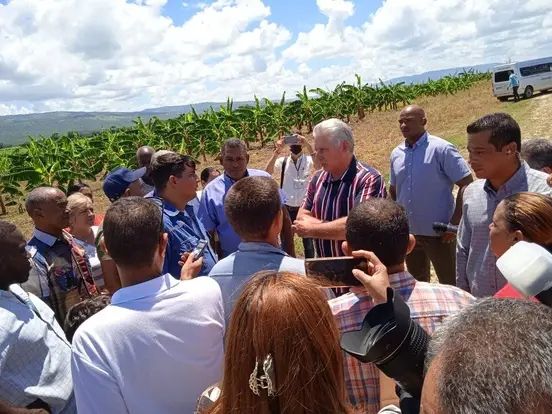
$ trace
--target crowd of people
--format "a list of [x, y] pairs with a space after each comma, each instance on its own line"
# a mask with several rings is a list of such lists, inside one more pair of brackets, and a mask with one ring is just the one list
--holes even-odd
[[[28, 194], [24, 206], [35, 227], [28, 242], [14, 224], [0, 220], [0, 413], [14, 414], [33, 413], [402, 413], [552, 413], [552, 309], [539, 302], [540, 296], [526, 298], [497, 268], [497, 261], [520, 241], [540, 246], [552, 255], [552, 139], [523, 140], [516, 120], [504, 113], [487, 114], [467, 126], [468, 161], [447, 140], [428, 133], [424, 108], [410, 104], [399, 113], [399, 129], [404, 139], [390, 154], [389, 185], [379, 171], [357, 158], [352, 127], [338, 119], [327, 119], [314, 127], [312, 142], [297, 133], [292, 140], [279, 139], [264, 170], [249, 168], [248, 145], [234, 137], [222, 144], [219, 169], [209, 166], [197, 174], [198, 163], [189, 155], [141, 146], [136, 153], [136, 170], [120, 167], [109, 172], [103, 180], [103, 191], [111, 203], [104, 215], [95, 214], [91, 187], [79, 182], [64, 192], [54, 187], [37, 187]], [[367, 358], [342, 343], [347, 334], [362, 335], [384, 316], [383, 305], [407, 308], [409, 321], [431, 337], [419, 379], [424, 391], [415, 392], [384, 369], [390, 344], [380, 353], [375, 341]], [[308, 275], [304, 260], [329, 260], [353, 256], [365, 265], [351, 271], [358, 282], [351, 286]], [[304, 258], [295, 254], [294, 236], [302, 239]], [[548, 273], [552, 286], [552, 267], [536, 269]], [[430, 282], [432, 267], [439, 282]]]

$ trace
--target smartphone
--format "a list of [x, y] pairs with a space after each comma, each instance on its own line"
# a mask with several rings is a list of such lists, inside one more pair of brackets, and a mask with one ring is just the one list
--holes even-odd
[[367, 263], [365, 259], [352, 257], [345, 257], [323, 258], [305, 259], [305, 268], [307, 277], [319, 278], [322, 277], [328, 280], [332, 283], [332, 286], [362, 286], [361, 282], [351, 273], [353, 269], [367, 270]]
[[206, 247], [208, 243], [207, 241], [202, 239], [203, 240], [200, 240], [194, 249], [191, 253], [193, 260], [197, 260], [202, 254]]
[[284, 136], [284, 144], [289, 145], [294, 145], [299, 144], [299, 138], [296, 136], [298, 135], [291, 134], [293, 135], [288, 135]]

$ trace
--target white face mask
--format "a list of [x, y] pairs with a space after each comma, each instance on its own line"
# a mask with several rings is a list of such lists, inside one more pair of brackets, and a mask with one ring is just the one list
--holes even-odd
[[546, 290], [552, 288], [552, 254], [541, 246], [537, 244], [523, 241], [519, 241], [507, 250], [496, 262], [497, 267], [510, 284], [520, 292], [527, 296], [534, 296]]

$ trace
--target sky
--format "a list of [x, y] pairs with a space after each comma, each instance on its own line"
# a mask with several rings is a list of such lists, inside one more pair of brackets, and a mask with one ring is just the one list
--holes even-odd
[[288, 99], [304, 86], [330, 88], [343, 81], [352, 81], [356, 72], [367, 82], [453, 67], [552, 56], [552, 2], [548, 0], [207, 0], [0, 0], [0, 115], [67, 110], [76, 111], [131, 111], [154, 107], [204, 102], [220, 102], [231, 96], [235, 100], [251, 100], [253, 96], [277, 98], [286, 90]]

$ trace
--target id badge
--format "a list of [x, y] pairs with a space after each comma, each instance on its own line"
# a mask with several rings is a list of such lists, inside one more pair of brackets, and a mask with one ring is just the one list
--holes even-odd
[[304, 189], [306, 181], [307, 180], [299, 179], [294, 179], [293, 181], [293, 185], [295, 190], [299, 190]]

